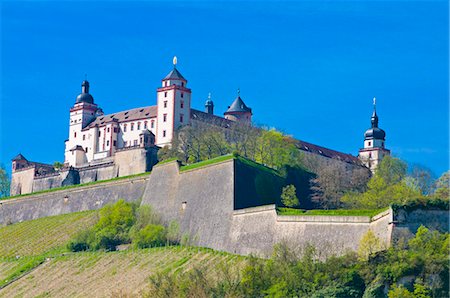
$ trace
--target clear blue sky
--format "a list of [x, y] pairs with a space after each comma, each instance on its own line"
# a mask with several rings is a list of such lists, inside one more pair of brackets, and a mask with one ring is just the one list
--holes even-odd
[[193, 108], [202, 109], [208, 93], [212, 93], [216, 113], [222, 114], [235, 97], [237, 88], [241, 88], [241, 96], [254, 112], [254, 119], [257, 123], [275, 127], [302, 140], [356, 155], [363, 142], [363, 133], [369, 127], [373, 96], [377, 97], [380, 125], [387, 133], [386, 143], [392, 154], [409, 162], [428, 166], [437, 176], [449, 168], [448, 1], [366, 1], [230, 2], [162, 2], [141, 1], [137, 2], [3, 1], [1, 5], [1, 93], [0, 162], [10, 168], [10, 159], [20, 152], [30, 160], [51, 163], [64, 160], [64, 141], [68, 136], [69, 109], [74, 102], [86, 72], [91, 85], [91, 94], [106, 113], [155, 104], [156, 90], [161, 80], [172, 68], [172, 56], [178, 55], [178, 68], [187, 79], [193, 93]]

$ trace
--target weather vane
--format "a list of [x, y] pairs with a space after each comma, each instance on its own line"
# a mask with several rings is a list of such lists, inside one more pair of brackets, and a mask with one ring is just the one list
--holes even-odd
[[374, 97], [373, 100], [373, 104], [375, 107], [376, 103], [376, 97]]
[[177, 58], [175, 55], [173, 58], [173, 64], [175, 68], [177, 63]]

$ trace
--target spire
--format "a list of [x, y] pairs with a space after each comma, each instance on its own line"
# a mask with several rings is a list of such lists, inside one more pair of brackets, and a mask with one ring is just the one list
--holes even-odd
[[[89, 82], [85, 79], [82, 83], [82, 93], [89, 93]], [[84, 76], [87, 77], [87, 75]]]
[[376, 111], [376, 97], [374, 97], [373, 100], [373, 113], [371, 119], [372, 128], [374, 128], [378, 127], [378, 117]]

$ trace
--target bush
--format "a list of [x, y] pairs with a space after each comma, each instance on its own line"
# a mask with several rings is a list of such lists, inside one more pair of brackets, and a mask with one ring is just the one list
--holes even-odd
[[281, 200], [284, 205], [288, 207], [294, 207], [299, 206], [299, 201], [296, 195], [296, 189], [294, 185], [288, 185], [285, 187], [283, 187], [281, 196]]
[[151, 224], [146, 226], [142, 229], [136, 232], [133, 236], [133, 243], [136, 247], [141, 248], [145, 248], [153, 246], [161, 246], [165, 244], [166, 240], [166, 229], [161, 225], [157, 225]]
[[91, 250], [92, 248], [92, 244], [94, 243], [95, 239], [95, 234], [93, 230], [94, 229], [88, 229], [80, 232], [76, 235], [74, 239], [68, 243], [68, 249], [73, 252], [84, 251]]

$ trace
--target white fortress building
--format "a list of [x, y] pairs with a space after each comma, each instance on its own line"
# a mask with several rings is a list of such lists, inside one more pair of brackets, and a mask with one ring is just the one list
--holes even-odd
[[[170, 146], [178, 128], [196, 122], [205, 122], [226, 128], [235, 123], [252, 125], [252, 109], [247, 106], [240, 96], [240, 92], [225, 112], [223, 117], [214, 115], [214, 104], [209, 95], [205, 105], [205, 110], [201, 111], [191, 108], [192, 101], [191, 92], [187, 85], [187, 81], [177, 68], [177, 57], [173, 58], [173, 69], [161, 80], [161, 86], [156, 91], [156, 105], [137, 108], [105, 115], [90, 93], [90, 83], [86, 80], [81, 83], [81, 93], [77, 96], [74, 104], [70, 109], [68, 138], [65, 143], [64, 165], [57, 169], [52, 165], [29, 161], [21, 153], [12, 160], [11, 196], [34, 192], [46, 189], [107, 179], [141, 173], [150, 171], [157, 162], [157, 152], [161, 147]], [[378, 117], [376, 113], [374, 100], [374, 111], [372, 117], [372, 127], [366, 131], [364, 145], [357, 157], [298, 140], [297, 148], [308, 154], [341, 161], [356, 166], [365, 166], [373, 171], [384, 156], [391, 153], [385, 147], [385, 132], [378, 128]]]

